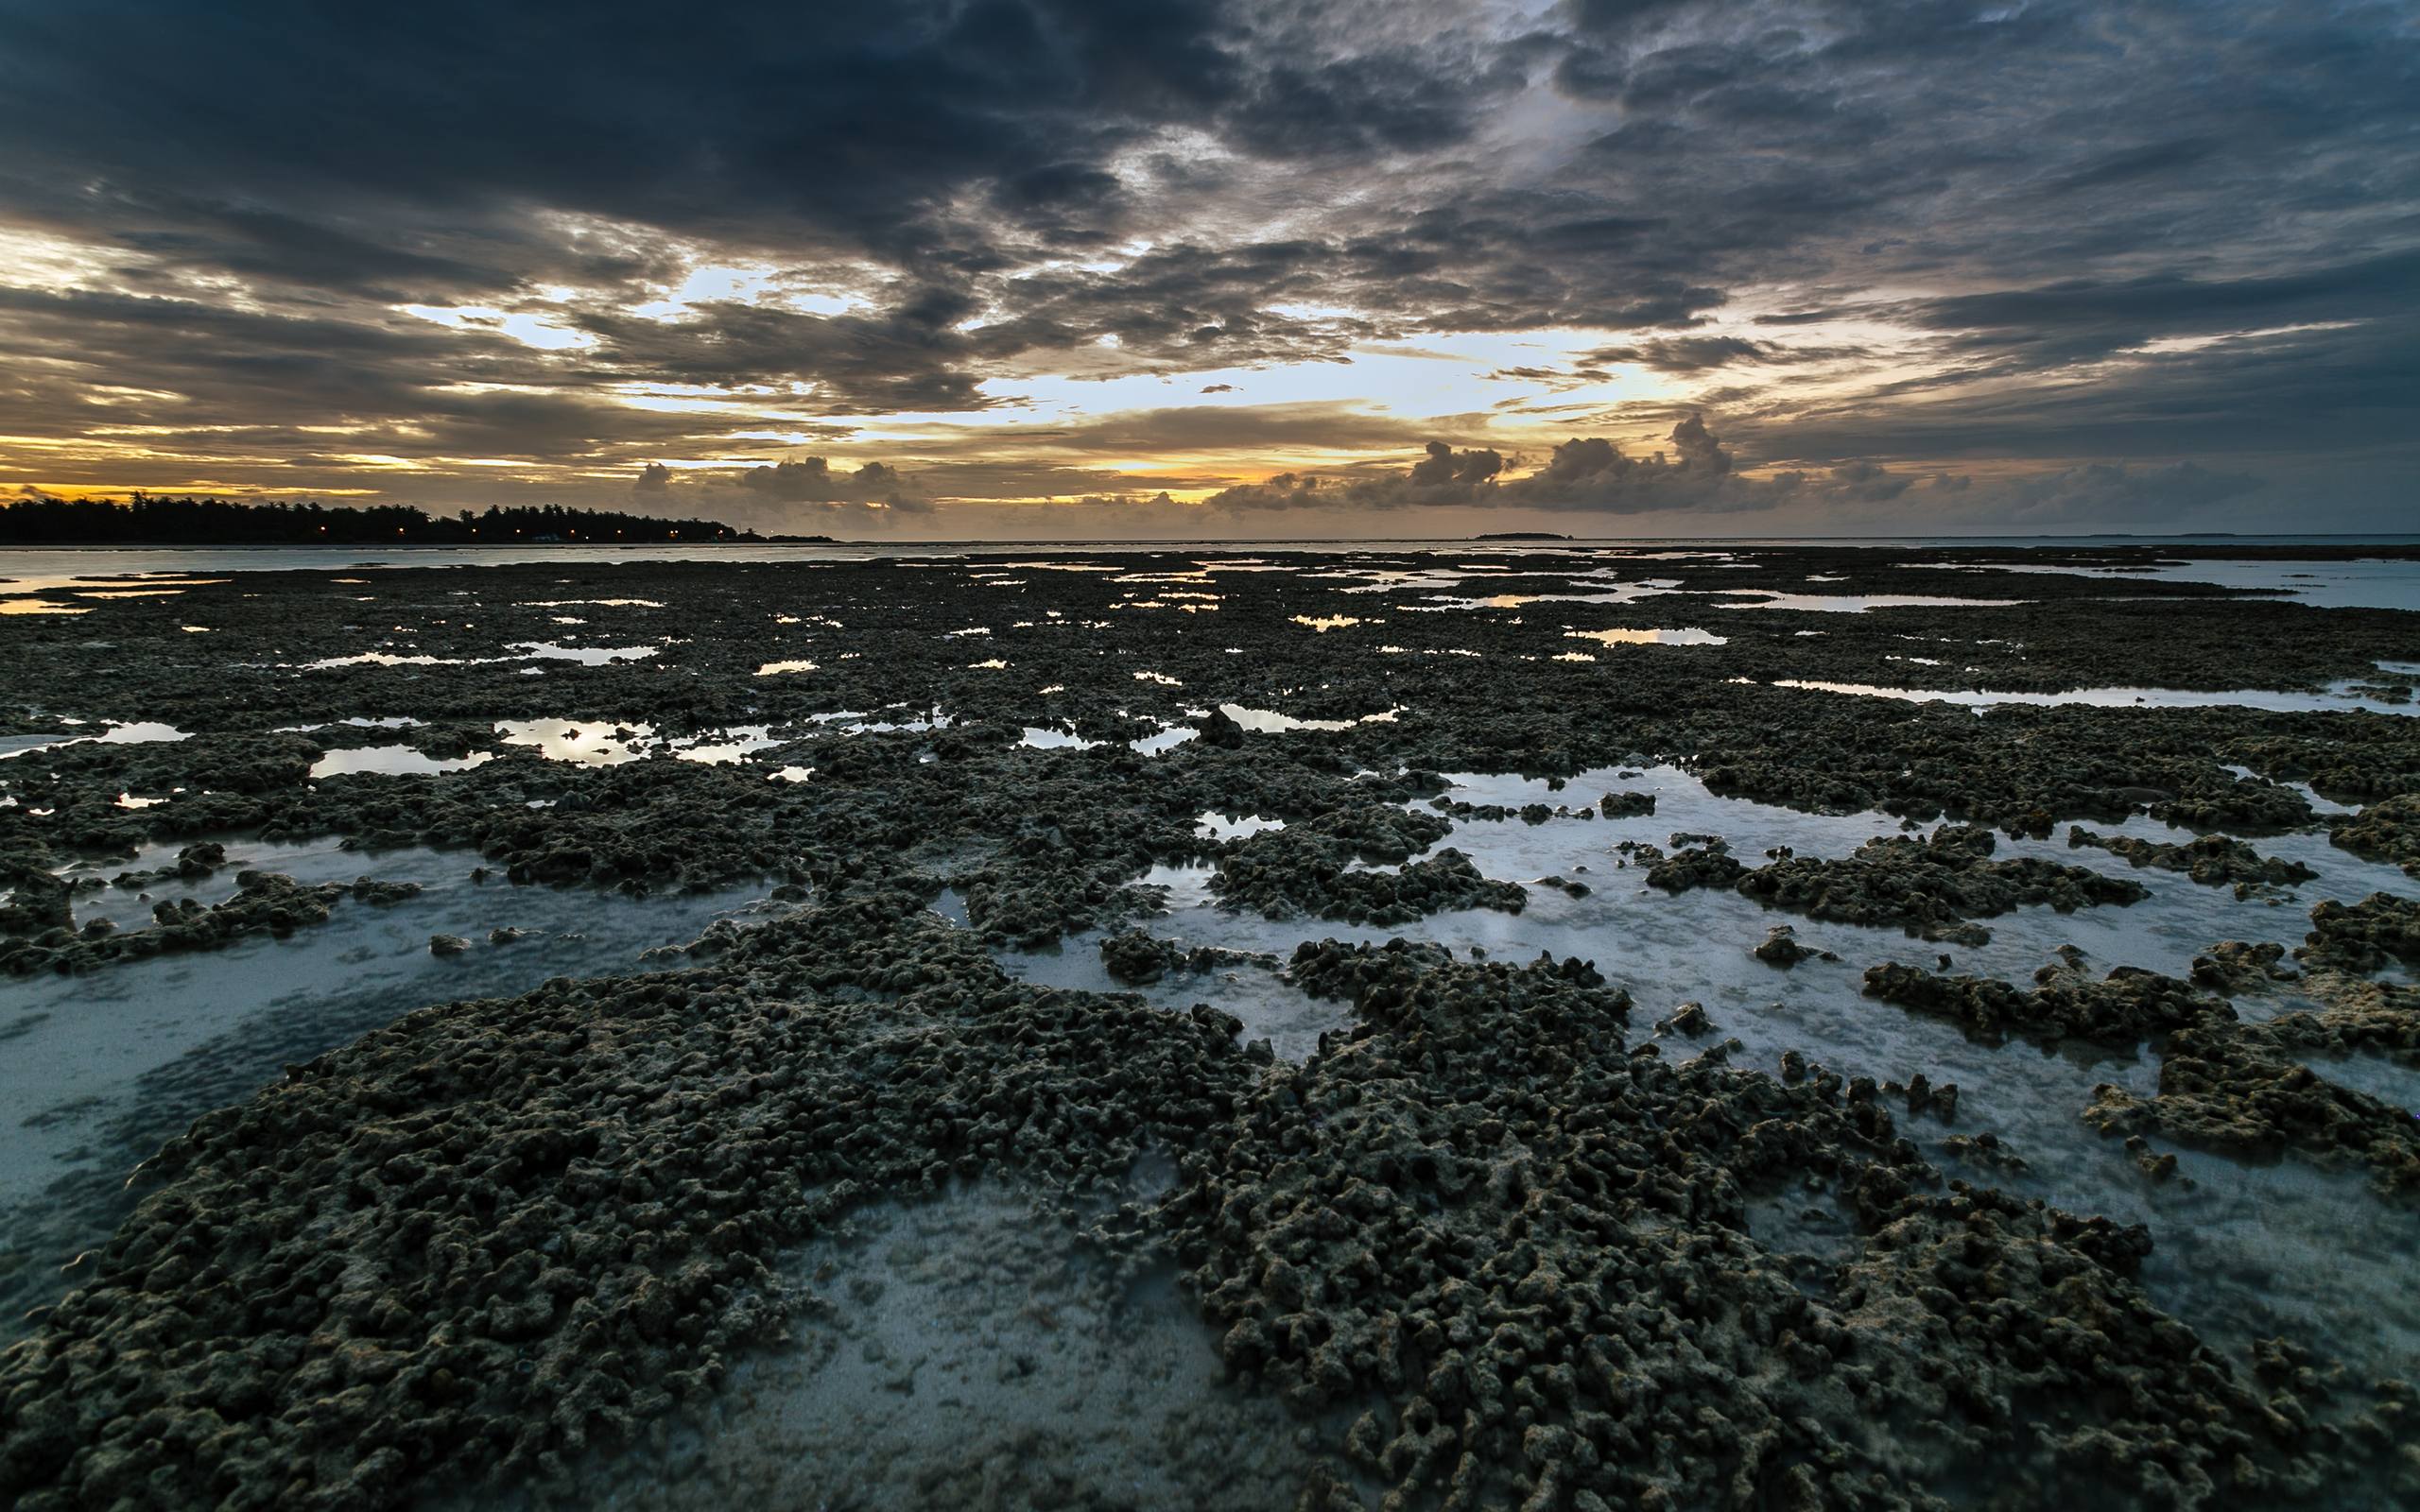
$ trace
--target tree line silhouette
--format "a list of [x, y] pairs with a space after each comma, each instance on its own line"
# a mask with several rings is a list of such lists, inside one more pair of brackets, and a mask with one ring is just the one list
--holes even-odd
[[452, 516], [433, 515], [410, 506], [330, 506], [309, 501], [248, 503], [211, 497], [155, 497], [137, 492], [127, 502], [28, 496], [0, 504], [0, 544], [41, 545], [132, 544], [250, 545], [254, 544], [506, 544], [544, 542], [757, 541], [756, 533], [704, 520], [666, 518], [548, 506], [461, 510]]

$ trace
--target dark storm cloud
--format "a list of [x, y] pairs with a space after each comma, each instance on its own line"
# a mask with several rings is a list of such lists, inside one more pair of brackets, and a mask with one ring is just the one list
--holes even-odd
[[588, 359], [598, 375], [725, 387], [790, 381], [815, 385], [819, 408], [832, 414], [973, 410], [995, 402], [978, 390], [975, 343], [951, 326], [969, 312], [961, 298], [938, 290], [871, 316], [827, 316], [733, 301], [700, 304], [683, 319], [666, 321], [605, 310], [580, 312], [572, 322], [600, 343]]
[[[96, 2], [69, 8], [18, 4], [0, 16], [0, 56], [15, 108], [0, 140], [33, 180], [216, 184], [230, 202], [386, 203], [394, 216], [534, 204], [715, 235], [745, 224], [890, 244], [960, 189], [1093, 159], [1150, 123], [1215, 111], [1240, 88], [1215, 7], [1181, 0], [949, 5], [830, 0], [808, 14], [776, 3], [667, 8], [626, 0], [550, 13], [441, 0], [406, 8]], [[72, 132], [43, 128], [52, 112], [83, 117]], [[112, 110], [84, 109], [105, 84]]]
[[1790, 346], [1735, 335], [1657, 337], [1639, 344], [1604, 348], [1588, 354], [1592, 361], [1602, 363], [1636, 363], [1665, 373], [1691, 375], [1729, 367], [1806, 364], [1869, 355], [1861, 349], [1841, 347]]
[[2374, 462], [2408, 479], [2420, 445], [2420, 347], [2408, 321], [2379, 319], [2358, 326], [2226, 340], [2187, 351], [2118, 359], [2112, 382], [2036, 386], [1984, 383], [1931, 387], [1921, 404], [1857, 400], [1809, 408], [1755, 436], [1756, 455], [1766, 461], [1815, 460], [1843, 455], [1907, 459], [2234, 457], [2262, 469], [2332, 470]]
[[[1338, 59], [1313, 68], [1281, 61], [1259, 77], [1236, 121], [1235, 139], [1253, 151], [1274, 157], [1361, 157], [1385, 153], [1413, 153], [1453, 146], [1469, 134], [1476, 115], [1491, 97], [1519, 88], [1526, 80], [1518, 66], [1471, 59], [1443, 77], [1435, 60], [1405, 54]], [[1424, 79], [1431, 88], [1407, 90], [1406, 79]]]
[[2102, 352], [2138, 345], [2160, 336], [2209, 335], [2304, 322], [2370, 318], [2409, 319], [2420, 307], [2420, 249], [2332, 263], [2282, 274], [2214, 279], [2169, 269], [2123, 279], [2080, 279], [1926, 301], [1893, 309], [1895, 317], [1953, 336], [1958, 346], [1974, 352], [2040, 344], [2064, 354]]

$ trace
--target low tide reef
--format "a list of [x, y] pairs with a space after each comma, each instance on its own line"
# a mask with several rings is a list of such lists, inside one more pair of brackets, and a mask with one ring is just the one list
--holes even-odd
[[[722, 1493], [1118, 1506], [1142, 1458], [1164, 1499], [1205, 1489], [1223, 1462], [1185, 1433], [1218, 1431], [1253, 1490], [1316, 1508], [2392, 1507], [2420, 1497], [2410, 1370], [2347, 1369], [2323, 1336], [2219, 1345], [2145, 1278], [2159, 1228], [2037, 1194], [2049, 1152], [2001, 1137], [1988, 1079], [1789, 1048], [1688, 979], [1626, 991], [1620, 936], [1541, 954], [1435, 939], [1530, 939], [1620, 887], [1752, 933], [1705, 942], [1783, 1001], [1941, 1028], [1993, 1057], [2069, 1056], [2119, 1068], [2063, 1115], [2155, 1193], [2186, 1151], [2355, 1172], [2382, 1215], [2420, 1199], [2420, 1146], [2394, 1077], [2420, 1070], [2420, 891], [2394, 885], [2413, 865], [2420, 725], [2388, 697], [2420, 652], [2420, 614], [2309, 606], [2166, 577], [2026, 570], [2137, 565], [2127, 554], [1783, 548], [1657, 556], [1501, 544], [1481, 553], [1115, 553], [248, 573], [62, 620], [0, 617], [14, 677], [0, 774], [0, 961], [22, 978], [136, 971], [181, 952], [303, 948], [333, 909], [410, 905], [380, 850], [436, 850], [490, 885], [672, 895], [749, 883], [776, 906], [653, 958], [411, 1012], [195, 1121], [135, 1174], [135, 1207], [0, 1357], [0, 1495], [31, 1512], [110, 1506], [705, 1505], [666, 1490], [683, 1464]], [[846, 1427], [795, 1406], [851, 1369], [894, 1393], [909, 1344], [1015, 1431], [951, 1445], [890, 1409], [825, 1472], [770, 1469]], [[2164, 970], [2072, 954], [2012, 981], [2006, 935], [2160, 909], [2161, 929], [2211, 926]], [[1333, 1007], [1315, 1051], [1287, 1059], [1215, 1004], [1231, 970]], [[1146, 1283], [1153, 1339], [1200, 1341], [1199, 1379], [1140, 1373], [1089, 1332], [1055, 1356], [1028, 1303], [1111, 1336]], [[1151, 1447], [1104, 1408], [1052, 1426], [999, 1404], [1101, 1370], [1158, 1394]], [[2044, 694], [2144, 685], [2211, 696], [2207, 705], [1921, 702], [1782, 683]], [[1845, 844], [1735, 843], [1695, 816], [1737, 799], [1825, 819]], [[358, 883], [299, 882], [244, 858], [307, 836], [361, 850]], [[1002, 963], [1063, 940], [1132, 993], [1035, 985]], [[982, 1351], [880, 1320], [885, 1278], [979, 1330]], [[1534, 778], [1519, 802], [1465, 802], [1456, 773]], [[1000, 1274], [948, 1257], [954, 1226], [1001, 1235]], [[1843, 611], [1820, 600], [1863, 594], [1992, 600]], [[1703, 784], [1685, 803], [1650, 789], [1666, 764]], [[512, 947], [506, 918], [439, 950]], [[1503, 876], [1488, 857], [1519, 852], [1554, 866]], [[2305, 706], [2228, 705], [2246, 687]]]

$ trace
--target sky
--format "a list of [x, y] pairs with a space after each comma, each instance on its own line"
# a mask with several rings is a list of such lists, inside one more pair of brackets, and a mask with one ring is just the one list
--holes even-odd
[[1405, 537], [1540, 529], [1584, 536], [2420, 530], [2420, 4], [2213, 0], [832, 0], [797, 4], [0, 0], [0, 498], [167, 492], [467, 507], [547, 502], [716, 518], [768, 531], [922, 538]]

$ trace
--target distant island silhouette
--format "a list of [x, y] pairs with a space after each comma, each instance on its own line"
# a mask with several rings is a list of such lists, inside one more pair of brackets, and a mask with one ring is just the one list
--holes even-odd
[[829, 535], [762, 535], [717, 522], [544, 506], [437, 515], [403, 503], [240, 503], [230, 498], [162, 498], [139, 492], [124, 504], [105, 498], [16, 498], [0, 507], [0, 547], [524, 547], [527, 544], [637, 544], [641, 541], [753, 541], [757, 544], [825, 544]]
[[716, 522], [543, 506], [436, 515], [411, 506], [333, 506], [311, 502], [250, 503], [202, 496], [157, 497], [137, 493], [128, 503], [29, 496], [0, 505], [0, 545], [101, 545], [476, 544], [697, 542], [830, 543], [832, 536], [766, 536]]
[[1567, 541], [1573, 539], [1567, 535], [1540, 531], [1512, 531], [1479, 534], [1474, 537], [1475, 541]]

